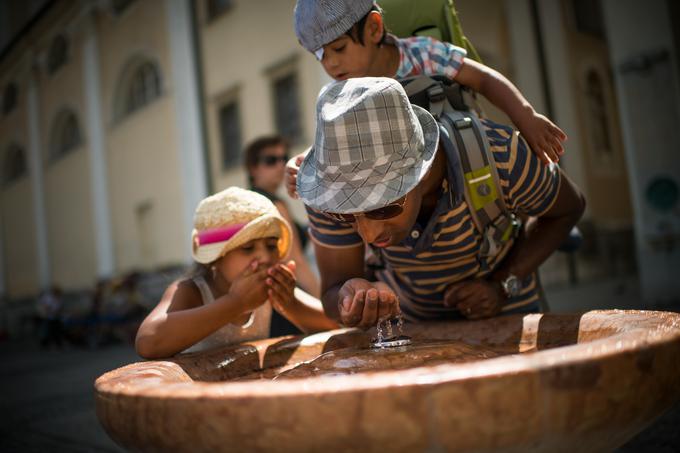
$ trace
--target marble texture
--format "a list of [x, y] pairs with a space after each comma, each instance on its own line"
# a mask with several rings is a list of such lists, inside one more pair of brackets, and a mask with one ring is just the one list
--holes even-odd
[[414, 343], [434, 340], [448, 342], [458, 348], [503, 351], [498, 357], [404, 368], [403, 362], [394, 370], [372, 370], [351, 375], [271, 379], [330, 351], [340, 355], [346, 348], [357, 348], [357, 354], [364, 354], [370, 334], [350, 329], [303, 337], [270, 339], [157, 361], [135, 363], [104, 374], [95, 381], [96, 414], [111, 437], [122, 446], [135, 451], [354, 451], [359, 452], [406, 451], [603, 451], [620, 446], [680, 399], [680, 313], [610, 310], [571, 315], [518, 315], [475, 321], [407, 325], [405, 333], [413, 337]]

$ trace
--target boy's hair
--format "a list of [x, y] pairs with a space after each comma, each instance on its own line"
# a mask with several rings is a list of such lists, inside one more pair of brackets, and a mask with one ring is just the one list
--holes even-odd
[[[355, 42], [359, 42], [362, 46], [364, 45], [363, 34], [364, 29], [369, 15], [374, 12], [378, 13], [382, 16], [383, 12], [381, 7], [374, 3], [370, 10], [358, 21], [344, 33], [351, 38]], [[380, 40], [378, 44], [380, 46], [385, 43], [387, 33], [387, 29], [383, 21], [383, 33]]]
[[253, 185], [253, 179], [251, 171], [259, 162], [262, 151], [268, 148], [275, 146], [283, 145], [287, 152], [289, 148], [289, 143], [283, 136], [277, 135], [267, 135], [259, 138], [250, 143], [245, 150], [245, 158], [244, 162], [246, 171], [247, 171], [249, 183]]

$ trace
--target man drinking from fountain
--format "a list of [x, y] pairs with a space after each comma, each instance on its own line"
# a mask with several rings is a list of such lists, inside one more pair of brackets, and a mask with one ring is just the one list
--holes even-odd
[[[321, 92], [317, 104], [317, 128], [314, 144], [303, 162], [297, 176], [297, 191], [306, 206], [321, 277], [322, 300], [326, 314], [347, 326], [370, 328], [380, 320], [403, 314], [406, 321], [438, 320], [459, 318], [476, 319], [502, 314], [538, 312], [541, 291], [536, 274], [539, 265], [558, 247], [583, 213], [586, 200], [556, 164], [542, 165], [521, 136], [511, 128], [474, 117], [487, 144], [490, 157], [488, 164], [498, 182], [498, 200], [512, 217], [514, 229], [495, 234], [479, 231], [472, 209], [478, 209], [477, 202], [495, 194], [495, 187], [483, 176], [467, 177], [465, 184], [476, 184], [477, 195], [462, 194], [468, 187], [461, 183], [461, 155], [450, 143], [456, 143], [427, 110], [411, 104], [400, 82], [387, 78], [355, 78], [330, 84]], [[515, 218], [537, 218], [530, 228], [516, 228]]]

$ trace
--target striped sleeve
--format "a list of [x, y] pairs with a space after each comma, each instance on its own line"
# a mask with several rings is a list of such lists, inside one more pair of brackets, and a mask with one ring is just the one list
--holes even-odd
[[496, 164], [499, 177], [508, 207], [515, 212], [521, 212], [531, 216], [541, 216], [551, 208], [558, 194], [561, 180], [560, 173], [556, 164], [544, 165], [518, 132], [509, 127], [500, 125], [488, 120], [483, 120], [484, 125], [488, 128], [486, 132]]
[[362, 240], [351, 224], [339, 222], [327, 216], [320, 212], [305, 206], [309, 221], [309, 228], [310, 236], [314, 242], [322, 246], [332, 248], [344, 248], [353, 247], [363, 244]]

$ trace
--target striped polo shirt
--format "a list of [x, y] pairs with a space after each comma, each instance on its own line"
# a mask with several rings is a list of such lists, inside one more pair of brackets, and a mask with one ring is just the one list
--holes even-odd
[[[443, 306], [445, 288], [454, 283], [466, 279], [483, 278], [489, 275], [513, 246], [514, 240], [509, 241], [496, 256], [480, 259], [477, 253], [483, 239], [473, 222], [468, 205], [465, 201], [453, 205], [449, 172], [442, 185], [442, 194], [427, 225], [414, 224], [409, 236], [399, 244], [385, 248], [370, 248], [380, 263], [376, 271], [376, 278], [388, 284], [398, 296], [403, 314], [407, 320], [455, 319], [461, 316], [456, 308]], [[490, 144], [507, 208], [518, 215], [540, 216], [550, 209], [559, 191], [560, 174], [555, 164], [544, 166], [519, 134], [511, 128], [483, 119], [482, 123]], [[353, 224], [339, 222], [307, 206], [311, 239], [320, 246], [334, 248], [365, 246]], [[505, 301], [501, 311], [507, 313], [538, 312], [541, 293], [535, 272], [524, 280], [519, 295]]]

